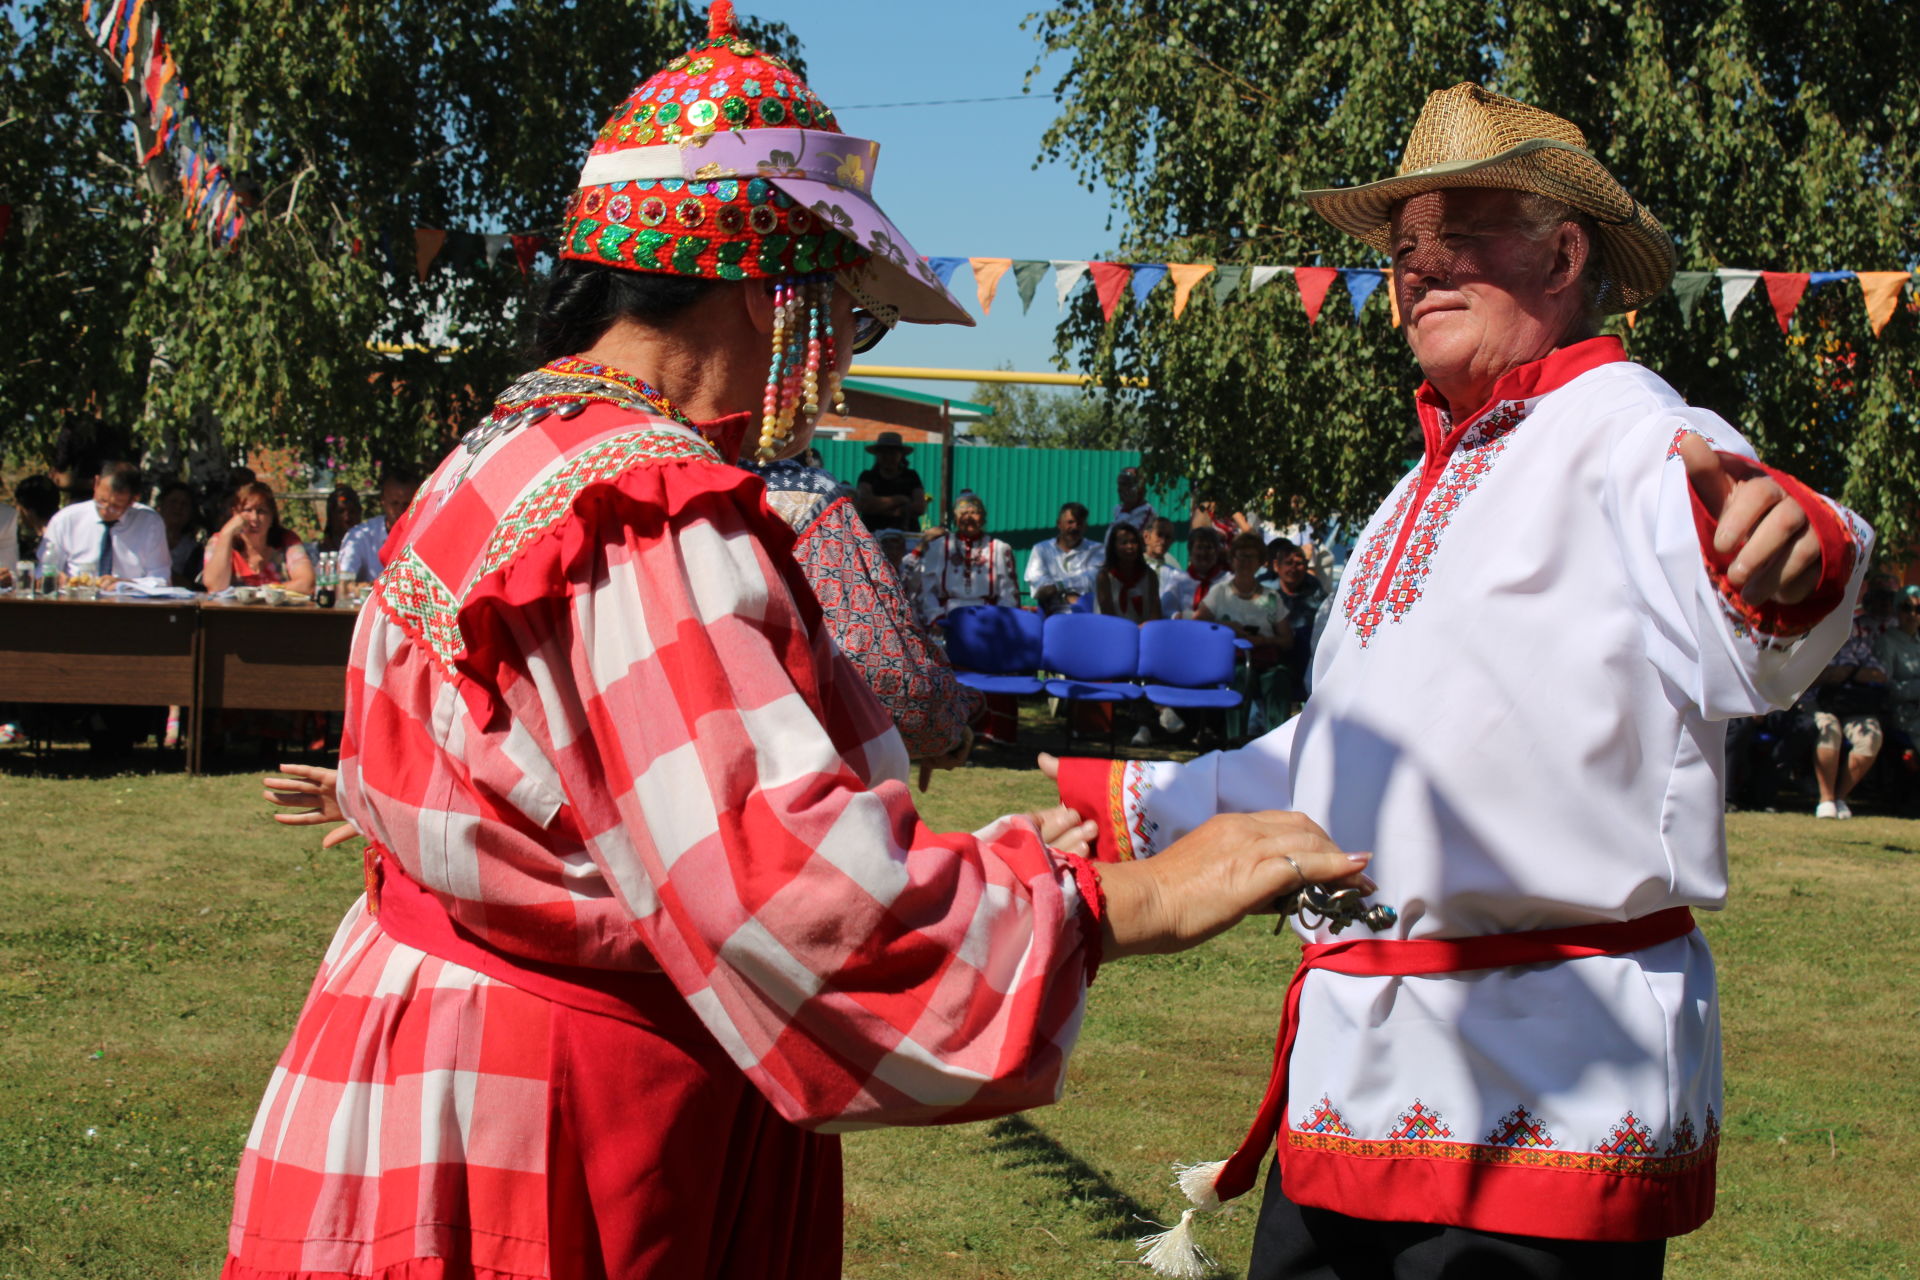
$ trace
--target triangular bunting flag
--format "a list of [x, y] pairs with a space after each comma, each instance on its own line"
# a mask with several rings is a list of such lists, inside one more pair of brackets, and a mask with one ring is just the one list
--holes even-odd
[[1625, 312], [1623, 317], [1628, 328], [1631, 330], [1635, 328], [1637, 319], [1637, 310], [1630, 310]]
[[1800, 272], [1781, 272], [1763, 271], [1761, 275], [1766, 287], [1770, 301], [1783, 334], [1789, 331], [1791, 316], [1809, 287], [1810, 273]]
[[1385, 273], [1380, 269], [1341, 269], [1350, 297], [1354, 319], [1358, 321], [1367, 302], [1385, 279]]
[[1721, 281], [1722, 303], [1725, 317], [1729, 323], [1740, 304], [1753, 288], [1761, 275], [1757, 270], [1722, 268], [1716, 272]]
[[969, 258], [983, 315], [989, 314], [1001, 280], [1013, 263], [1009, 258], [974, 257]]
[[1064, 309], [1068, 297], [1086, 274], [1090, 265], [1087, 261], [1071, 260], [1051, 260], [1056, 276], [1056, 287], [1059, 308]]
[[0, 243], [4, 241], [12, 219], [12, 206], [8, 204], [0, 204]]
[[1402, 325], [1402, 316], [1398, 303], [1397, 290], [1389, 283], [1387, 291], [1389, 303], [1391, 325], [1398, 330]]
[[1111, 324], [1131, 274], [1131, 269], [1128, 264], [1104, 262], [1089, 262], [1088, 268], [1092, 275], [1096, 293], [1105, 321]]
[[416, 228], [414, 232], [415, 258], [415, 268], [418, 279], [423, 283], [432, 262], [443, 246], [447, 238], [447, 234], [444, 230], [432, 228]]
[[545, 239], [536, 233], [515, 233], [510, 237], [518, 267], [523, 276], [529, 274], [537, 255], [546, 245]]
[[490, 267], [495, 264], [500, 253], [505, 250], [511, 242], [511, 236], [504, 234], [487, 234], [485, 238], [485, 260]]
[[1327, 267], [1296, 267], [1293, 272], [1310, 325], [1317, 323], [1317, 317], [1324, 304], [1325, 297], [1329, 288], [1338, 275], [1338, 269]]
[[1683, 323], [1690, 325], [1693, 311], [1713, 277], [1713, 272], [1697, 271], [1682, 271], [1676, 273], [1672, 287], [1683, 315]]
[[1051, 264], [1044, 260], [1015, 260], [1012, 268], [1021, 299], [1024, 313], [1029, 310], [1036, 292], [1039, 281]]
[[485, 237], [475, 233], [460, 231], [448, 232], [442, 257], [449, 268], [456, 271], [469, 267], [481, 258], [485, 249]]
[[933, 257], [926, 260], [943, 286], [950, 287], [951, 279], [958, 267], [969, 262], [966, 257]]
[[1211, 290], [1216, 304], [1224, 304], [1232, 294], [1241, 284], [1246, 273], [1246, 267], [1238, 265], [1227, 265], [1215, 267], [1215, 279]]
[[1249, 293], [1255, 292], [1271, 281], [1279, 274], [1289, 268], [1282, 266], [1252, 266], [1250, 270]]
[[1816, 290], [1825, 285], [1853, 279], [1856, 273], [1848, 270], [1811, 272], [1809, 276], [1810, 289]]
[[1209, 264], [1169, 264], [1167, 269], [1174, 282], [1175, 288], [1173, 315], [1176, 320], [1181, 316], [1188, 303], [1191, 291], [1196, 284], [1215, 268]]
[[1152, 291], [1168, 274], [1168, 267], [1163, 264], [1136, 264], [1133, 268], [1132, 289], [1137, 306], [1144, 306], [1148, 296]]
[[1879, 336], [1897, 307], [1902, 290], [1911, 275], [1904, 271], [1871, 271], [1857, 273], [1865, 305], [1874, 335]]

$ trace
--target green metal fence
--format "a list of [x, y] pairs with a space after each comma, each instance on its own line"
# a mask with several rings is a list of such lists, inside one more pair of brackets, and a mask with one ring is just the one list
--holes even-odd
[[[1059, 507], [1070, 500], [1084, 503], [1089, 511], [1089, 537], [1102, 538], [1117, 498], [1116, 479], [1123, 467], [1140, 464], [1140, 452], [1133, 450], [1071, 450], [961, 446], [955, 450], [955, 493], [972, 488], [988, 507], [988, 531], [1014, 548], [1021, 573], [1031, 547], [1054, 534]], [[937, 443], [916, 446], [908, 456], [908, 464], [919, 474], [931, 499], [924, 523], [929, 526], [941, 523], [941, 450]], [[816, 441], [827, 470], [851, 486], [872, 461], [861, 442]], [[1184, 529], [1190, 508], [1184, 484], [1175, 490], [1148, 491], [1155, 509]]]

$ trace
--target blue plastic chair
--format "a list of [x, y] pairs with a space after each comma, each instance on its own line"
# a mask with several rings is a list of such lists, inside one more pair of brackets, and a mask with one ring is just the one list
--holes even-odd
[[1134, 683], [1139, 649], [1139, 625], [1120, 617], [1070, 612], [1049, 616], [1044, 625], [1042, 666], [1060, 675], [1044, 684], [1049, 695], [1074, 701], [1118, 702], [1136, 700], [1141, 696], [1140, 687]]
[[1231, 629], [1219, 624], [1194, 620], [1164, 620], [1145, 623], [1140, 629], [1138, 670], [1143, 696], [1156, 705], [1179, 709], [1236, 707], [1243, 701], [1243, 695], [1231, 686], [1235, 673], [1238, 641]]
[[1042, 618], [1038, 613], [1002, 606], [964, 606], [945, 615], [947, 653], [960, 683], [987, 693], [1021, 696], [1041, 693], [1045, 685], [1035, 674], [1042, 664]]

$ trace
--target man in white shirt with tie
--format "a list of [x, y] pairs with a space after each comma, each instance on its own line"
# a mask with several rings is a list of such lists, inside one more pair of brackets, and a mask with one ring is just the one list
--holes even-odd
[[58, 511], [49, 522], [40, 548], [41, 567], [54, 566], [64, 578], [79, 572], [90, 572], [109, 581], [155, 579], [164, 584], [170, 577], [171, 560], [163, 520], [155, 510], [137, 501], [144, 480], [138, 467], [128, 462], [108, 463], [95, 481], [92, 502], [76, 502]]

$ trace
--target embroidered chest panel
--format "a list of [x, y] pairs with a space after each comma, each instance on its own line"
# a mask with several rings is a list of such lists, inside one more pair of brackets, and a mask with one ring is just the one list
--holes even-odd
[[1438, 477], [1430, 485], [1422, 479], [1404, 487], [1390, 514], [1355, 555], [1345, 575], [1347, 584], [1341, 610], [1363, 649], [1383, 625], [1402, 621], [1419, 603], [1448, 528], [1463, 502], [1480, 486], [1502, 456], [1513, 432], [1531, 414], [1532, 402], [1510, 400], [1488, 411], [1452, 449]]

